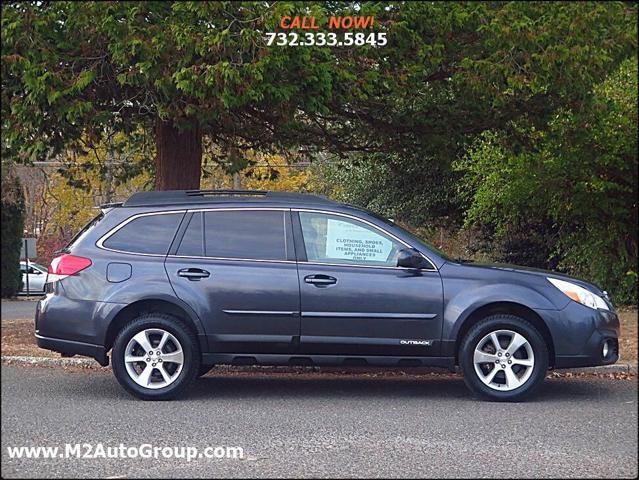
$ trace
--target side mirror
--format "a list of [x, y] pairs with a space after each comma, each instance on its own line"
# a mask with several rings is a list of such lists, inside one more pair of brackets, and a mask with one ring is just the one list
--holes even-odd
[[424, 258], [416, 249], [411, 248], [407, 248], [399, 251], [397, 262], [397, 266], [400, 267], [415, 269], [419, 269], [424, 268], [427, 264]]

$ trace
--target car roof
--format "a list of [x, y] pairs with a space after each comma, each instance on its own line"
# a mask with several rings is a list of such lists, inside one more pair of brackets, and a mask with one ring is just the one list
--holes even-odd
[[147, 191], [135, 193], [121, 205], [125, 207], [172, 206], [179, 205], [241, 203], [275, 203], [305, 205], [313, 206], [322, 205], [331, 205], [336, 206], [341, 204], [326, 198], [316, 195], [286, 192], [276, 192], [257, 190], [172, 190], [168, 191]]

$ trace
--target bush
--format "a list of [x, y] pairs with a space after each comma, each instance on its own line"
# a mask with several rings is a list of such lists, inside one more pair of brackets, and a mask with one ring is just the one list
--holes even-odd
[[3, 298], [15, 296], [20, 291], [22, 282], [19, 265], [21, 244], [24, 225], [24, 200], [21, 186], [17, 177], [8, 174], [2, 181], [1, 224], [1, 255], [0, 259], [1, 271], [1, 294]]

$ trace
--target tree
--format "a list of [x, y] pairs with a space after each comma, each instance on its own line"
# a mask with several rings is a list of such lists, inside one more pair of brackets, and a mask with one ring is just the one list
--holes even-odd
[[15, 296], [20, 290], [22, 281], [19, 262], [23, 234], [24, 218], [24, 202], [21, 185], [17, 177], [11, 172], [7, 172], [2, 179], [1, 220], [1, 286], [1, 294], [2, 298]]
[[459, 175], [451, 166], [453, 161], [464, 156], [475, 139], [485, 131], [500, 130], [514, 150], [528, 147], [529, 137], [520, 135], [515, 126], [524, 121], [532, 127], [543, 128], [559, 108], [579, 108], [588, 98], [593, 87], [637, 52], [637, 6], [624, 3], [550, 2], [398, 2], [382, 15], [388, 20], [389, 46], [358, 53], [349, 71], [358, 78], [367, 79], [357, 100], [331, 109], [330, 119], [337, 123], [341, 114], [366, 125], [357, 135], [367, 138], [363, 149], [335, 168], [337, 177], [342, 177], [342, 194], [359, 204], [376, 208], [380, 205], [415, 223], [430, 222], [434, 223], [459, 222], [466, 206], [455, 189]]
[[[581, 101], [587, 88], [636, 49], [636, 6], [622, 3], [565, 3], [334, 2], [33, 2], [2, 5], [2, 76], [3, 150], [23, 160], [47, 157], [66, 148], [85, 149], [102, 136], [105, 124], [128, 133], [142, 125], [156, 137], [156, 189], [198, 186], [204, 136], [218, 146], [231, 171], [238, 171], [243, 155], [232, 155], [235, 149], [279, 151], [294, 146], [333, 152], [394, 153], [401, 163], [414, 169], [437, 162], [443, 174], [450, 174], [450, 161], [461, 153], [471, 137], [524, 115], [541, 124], [558, 106]], [[388, 34], [388, 46], [318, 47], [267, 47], [264, 32], [276, 31], [282, 15], [313, 15], [321, 25], [331, 15], [354, 14], [376, 16], [375, 28]]]
[[487, 132], [478, 140], [468, 157], [458, 165], [465, 173], [465, 190], [471, 193], [467, 224], [482, 223], [495, 225], [497, 237], [504, 237], [513, 225], [539, 219], [553, 225], [557, 233], [552, 249], [563, 269], [595, 281], [610, 291], [618, 303], [637, 303], [637, 242], [639, 165], [637, 135], [639, 129], [637, 103], [637, 56], [625, 61], [603, 81], [593, 87], [589, 95], [580, 106], [559, 109], [545, 127], [540, 129], [523, 122], [512, 126], [524, 140], [525, 148], [515, 148], [501, 131]]
[[[154, 131], [156, 140], [156, 189], [199, 187], [203, 134], [208, 136], [227, 153], [236, 148], [267, 148], [295, 143], [298, 138], [314, 139], [299, 133], [308, 123], [306, 116], [325, 110], [329, 101], [341, 101], [332, 90], [332, 84], [348, 77], [329, 49], [267, 48], [263, 36], [264, 32], [274, 30], [281, 16], [310, 13], [325, 18], [330, 8], [310, 3], [287, 4], [260, 2], [233, 3], [229, 2], [33, 2], [4, 4], [2, 10], [2, 101], [4, 148], [8, 155], [24, 160], [42, 159], [67, 149], [87, 150], [103, 136], [105, 124], [128, 133], [142, 126]], [[331, 10], [338, 11], [343, 7], [334, 3]]]

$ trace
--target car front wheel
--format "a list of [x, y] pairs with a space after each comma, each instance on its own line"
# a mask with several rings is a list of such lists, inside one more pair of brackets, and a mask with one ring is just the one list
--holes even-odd
[[173, 316], [162, 314], [145, 314], [133, 320], [122, 329], [115, 340], [112, 353], [112, 362], [114, 374], [121, 385], [134, 396], [146, 400], [163, 400], [170, 399], [184, 392], [197, 376], [200, 368], [200, 353], [195, 335], [183, 321]]
[[549, 359], [548, 348], [541, 334], [527, 321], [514, 315], [498, 314], [485, 318], [472, 327], [463, 339], [459, 353], [459, 361], [464, 377], [465, 382], [474, 393], [486, 399], [500, 401], [519, 401], [532, 394], [539, 386], [545, 377], [548, 367]]

